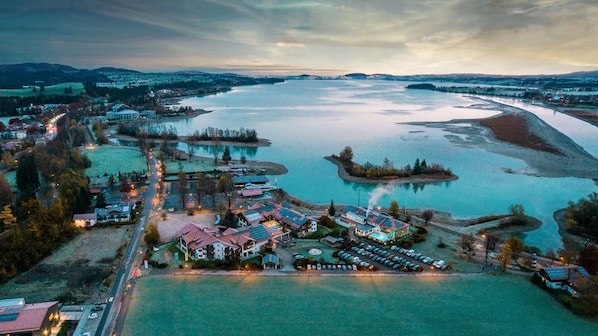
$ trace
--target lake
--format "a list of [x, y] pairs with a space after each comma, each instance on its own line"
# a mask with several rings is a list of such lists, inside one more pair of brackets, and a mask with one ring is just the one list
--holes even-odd
[[[439, 129], [403, 124], [418, 121], [445, 121], [456, 119], [489, 117], [500, 112], [461, 107], [477, 103], [472, 97], [424, 90], [407, 90], [403, 82], [344, 80], [317, 81], [313, 80], [293, 80], [278, 84], [234, 88], [231, 92], [211, 96], [186, 98], [179, 105], [215, 111], [192, 119], [168, 123], [176, 127], [181, 136], [209, 127], [237, 129], [241, 127], [255, 129], [260, 137], [270, 139], [273, 146], [257, 149], [231, 148], [233, 159], [239, 159], [243, 155], [250, 159], [278, 162], [289, 168], [289, 173], [271, 179], [292, 195], [313, 203], [329, 204], [332, 199], [337, 204], [355, 204], [387, 207], [393, 199], [398, 201], [401, 208], [430, 208], [451, 213], [458, 218], [468, 218], [490, 214], [508, 213], [511, 205], [522, 204], [527, 214], [534, 216], [543, 221], [542, 227], [525, 235], [524, 243], [542, 248], [552, 247], [556, 249], [563, 246], [552, 216], [555, 210], [566, 207], [568, 201], [575, 201], [597, 190], [595, 183], [589, 179], [569, 178], [546, 178], [505, 173], [505, 168], [516, 170], [527, 166], [522, 160], [491, 153], [475, 147], [463, 147], [450, 142], [446, 137], [447, 132]], [[337, 154], [346, 146], [353, 148], [355, 162], [381, 164], [386, 157], [397, 166], [413, 165], [416, 159], [440, 163], [460, 177], [457, 181], [422, 186], [406, 185], [394, 187], [382, 192], [373, 185], [346, 182], [338, 177], [336, 166], [322, 158], [327, 155]], [[514, 100], [496, 100], [529, 110], [574, 140], [594, 156], [598, 156], [598, 128], [573, 118], [548, 109]], [[208, 152], [198, 148], [197, 155], [212, 156]], [[186, 144], [179, 144], [179, 148], [186, 149]]]

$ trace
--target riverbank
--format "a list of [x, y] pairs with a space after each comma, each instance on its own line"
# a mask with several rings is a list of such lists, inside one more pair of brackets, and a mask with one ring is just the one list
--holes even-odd
[[497, 115], [481, 119], [460, 119], [443, 122], [414, 122], [410, 124], [442, 129], [450, 134], [444, 135], [454, 144], [466, 147], [471, 146], [481, 148], [490, 152], [519, 159], [525, 161], [527, 167], [520, 169], [512, 169], [502, 168], [508, 173], [521, 174], [545, 177], [571, 177], [591, 179], [598, 182], [598, 160], [591, 155], [569, 138], [552, 127], [533, 114], [525, 110], [486, 99], [473, 97], [480, 103], [460, 107], [486, 110], [499, 111]]
[[368, 184], [378, 184], [382, 183], [403, 184], [409, 183], [420, 184], [425, 184], [447, 182], [453, 181], [458, 179], [458, 176], [452, 174], [448, 176], [444, 174], [423, 174], [402, 178], [374, 179], [353, 176], [348, 173], [340, 160], [332, 156], [326, 156], [325, 159], [337, 165], [337, 172], [340, 178], [346, 181], [350, 182]]

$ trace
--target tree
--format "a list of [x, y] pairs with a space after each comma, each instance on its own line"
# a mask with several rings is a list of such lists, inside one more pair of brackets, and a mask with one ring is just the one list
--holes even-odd
[[590, 274], [594, 274], [598, 273], [598, 246], [591, 244], [585, 247], [579, 254], [579, 264], [585, 268]]
[[565, 247], [567, 248], [561, 249], [558, 252], [560, 261], [564, 264], [568, 265], [577, 263], [578, 257], [578, 253], [576, 250], [572, 249]]
[[145, 243], [150, 247], [152, 247], [160, 243], [160, 236], [159, 231], [156, 225], [152, 224], [149, 224], [145, 233], [144, 238]]
[[232, 160], [230, 151], [228, 146], [225, 146], [224, 153], [223, 151], [222, 159], [225, 163], [226, 164]]
[[503, 244], [501, 250], [502, 257], [501, 262], [501, 267], [504, 269], [502, 270], [506, 269], [507, 265], [511, 262], [512, 258], [512, 251], [509, 245], [510, 244]]
[[336, 228], [336, 224], [334, 220], [333, 220], [327, 216], [323, 215], [318, 220], [318, 225], [326, 227], [330, 229], [332, 229]]
[[185, 204], [186, 198], [189, 188], [189, 184], [187, 176], [185, 172], [181, 170], [178, 174], [177, 189], [178, 192], [181, 198], [182, 206], [184, 208], [185, 208]]
[[0, 206], [4, 205], [11, 204], [13, 200], [13, 193], [12, 188], [6, 178], [5, 174], [0, 174]]
[[474, 248], [474, 238], [472, 234], [466, 235], [468, 234], [463, 234], [460, 239], [459, 243], [464, 253], [465, 252], [470, 258]]
[[508, 244], [512, 252], [512, 253], [517, 254], [521, 253], [524, 249], [524, 245], [522, 241], [517, 237], [513, 236], [508, 239], [506, 243]]
[[580, 293], [580, 296], [573, 300], [572, 303], [575, 310], [584, 315], [594, 317], [598, 316], [598, 304], [596, 304], [598, 301], [598, 276], [594, 275], [589, 277], [579, 277], [576, 283]]
[[433, 210], [429, 209], [427, 209], [423, 211], [422, 216], [425, 222], [425, 225], [427, 225], [429, 221], [433, 218], [434, 214]]
[[24, 201], [30, 198], [35, 198], [36, 191], [37, 191], [40, 185], [39, 176], [39, 172], [33, 156], [34, 155], [27, 155], [21, 159], [18, 166], [16, 175], [16, 179], [17, 187], [21, 193], [21, 197]]
[[387, 211], [391, 213], [389, 214], [395, 218], [399, 215], [399, 202], [395, 201], [391, 201], [389, 206]]
[[105, 196], [103, 192], [101, 192], [97, 195], [96, 199], [95, 208], [105, 208], [107, 205]]
[[212, 150], [214, 157], [214, 164], [216, 167], [217, 163], [218, 155], [220, 151], [222, 143], [221, 139], [220, 138], [217, 134], [213, 134], [211, 140], [212, 146]]
[[352, 162], [353, 156], [353, 152], [351, 148], [352, 147], [347, 146], [340, 152], [339, 156], [339, 160], [340, 160], [345, 164], [349, 164]]
[[333, 199], [330, 204], [330, 206], [328, 210], [328, 213], [329, 215], [334, 217], [336, 212], [335, 207], [334, 209], [334, 204]]
[[414, 166], [412, 170], [412, 174], [415, 175], [421, 174], [421, 165], [419, 159], [420, 158], [417, 158], [414, 164]]
[[552, 248], [553, 247], [548, 247], [545, 252], [544, 254], [547, 259], [548, 257], [551, 261], [551, 266], [553, 266], [554, 262], [554, 261], [557, 257], [556, 253], [555, 252]]
[[10, 205], [5, 205], [1, 213], [0, 214], [0, 232], [16, 227], [17, 221], [16, 217], [14, 216], [11, 208]]

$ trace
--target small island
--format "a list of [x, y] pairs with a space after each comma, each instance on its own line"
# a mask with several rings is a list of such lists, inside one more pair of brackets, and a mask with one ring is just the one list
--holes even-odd
[[399, 168], [394, 168], [394, 163], [387, 158], [385, 158], [382, 165], [377, 165], [367, 162], [363, 165], [353, 162], [353, 152], [351, 147], [347, 146], [337, 155], [326, 156], [325, 159], [335, 163], [338, 167], [338, 173], [341, 178], [346, 181], [360, 183], [395, 183], [399, 184], [408, 183], [413, 183], [422, 184], [444, 182], [457, 180], [458, 176], [454, 175], [450, 169], [445, 169], [442, 165], [437, 163], [427, 164], [425, 159], [421, 161], [417, 158], [412, 168], [409, 164]]

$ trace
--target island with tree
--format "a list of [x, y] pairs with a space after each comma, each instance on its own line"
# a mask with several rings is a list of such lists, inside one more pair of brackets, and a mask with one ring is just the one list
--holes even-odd
[[421, 184], [451, 181], [458, 179], [457, 175], [453, 174], [451, 170], [437, 163], [428, 164], [425, 159], [420, 161], [418, 157], [413, 166], [408, 164], [402, 167], [396, 168], [393, 162], [386, 158], [383, 161], [382, 165], [378, 165], [368, 162], [364, 164], [358, 164], [353, 161], [353, 152], [350, 146], [346, 146], [338, 155], [334, 154], [324, 158], [338, 165], [338, 174], [342, 179], [350, 182], [365, 183], [380, 183], [384, 182], [401, 183], [416, 183]]

